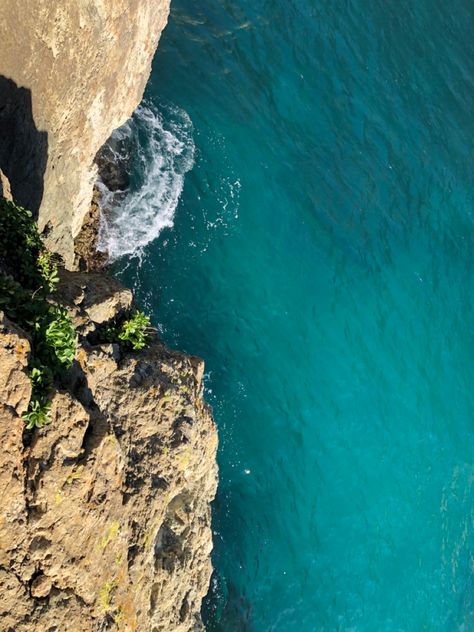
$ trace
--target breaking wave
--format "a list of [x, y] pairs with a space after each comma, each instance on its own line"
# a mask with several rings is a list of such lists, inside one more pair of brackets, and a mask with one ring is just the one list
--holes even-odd
[[131, 119], [114, 133], [98, 156], [99, 174], [97, 185], [102, 210], [98, 249], [107, 252], [111, 263], [124, 255], [140, 254], [145, 246], [158, 237], [163, 229], [172, 227], [174, 214], [183, 188], [185, 174], [193, 167], [195, 150], [192, 122], [186, 112], [174, 106], [157, 106], [149, 101], [138, 107]]

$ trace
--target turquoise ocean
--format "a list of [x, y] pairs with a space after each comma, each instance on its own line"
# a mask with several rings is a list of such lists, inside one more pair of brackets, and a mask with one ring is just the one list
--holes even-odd
[[220, 486], [214, 506], [214, 577], [202, 613], [210, 632], [415, 631], [474, 631], [474, 3], [466, 0], [173, 0], [170, 20], [160, 43], [143, 105], [118, 135], [129, 149], [131, 185], [112, 210], [101, 237], [113, 256], [115, 273], [133, 288], [168, 344], [206, 359], [206, 390], [220, 431]]

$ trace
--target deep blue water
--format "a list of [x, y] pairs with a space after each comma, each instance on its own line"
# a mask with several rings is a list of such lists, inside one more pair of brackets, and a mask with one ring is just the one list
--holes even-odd
[[142, 232], [139, 240], [128, 234], [126, 243], [141, 245], [140, 255], [118, 259], [117, 274], [133, 285], [169, 344], [206, 358], [208, 394], [220, 431], [220, 488], [214, 507], [215, 577], [204, 610], [208, 631], [261, 632], [474, 630], [474, 317], [473, 218], [474, 184], [474, 4], [468, 0], [174, 0], [170, 22], [162, 38], [147, 91], [147, 107], [134, 121], [138, 151], [126, 225]]

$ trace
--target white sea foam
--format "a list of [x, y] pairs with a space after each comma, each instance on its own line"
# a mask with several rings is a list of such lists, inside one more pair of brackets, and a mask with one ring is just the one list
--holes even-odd
[[113, 134], [108, 144], [109, 157], [130, 171], [130, 183], [124, 190], [110, 191], [100, 178], [97, 184], [101, 197], [102, 212], [99, 239], [99, 250], [107, 250], [111, 262], [124, 255], [140, 254], [145, 246], [156, 238], [164, 228], [172, 227], [174, 214], [183, 188], [185, 174], [193, 167], [195, 149], [192, 123], [186, 112], [176, 107], [157, 108], [153, 103], [146, 103], [138, 108], [130, 120]]

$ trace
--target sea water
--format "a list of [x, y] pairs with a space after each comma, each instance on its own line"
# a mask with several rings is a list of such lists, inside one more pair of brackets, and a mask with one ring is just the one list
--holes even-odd
[[168, 344], [205, 358], [207, 400], [212, 404], [220, 435], [220, 486], [213, 510], [215, 572], [203, 612], [208, 631], [258, 632], [474, 630], [474, 266], [474, 3], [460, 0], [173, 0], [170, 20], [160, 43], [144, 102], [124, 131], [131, 140], [131, 184], [126, 196], [111, 211], [101, 237], [115, 260], [116, 274], [133, 286]]

